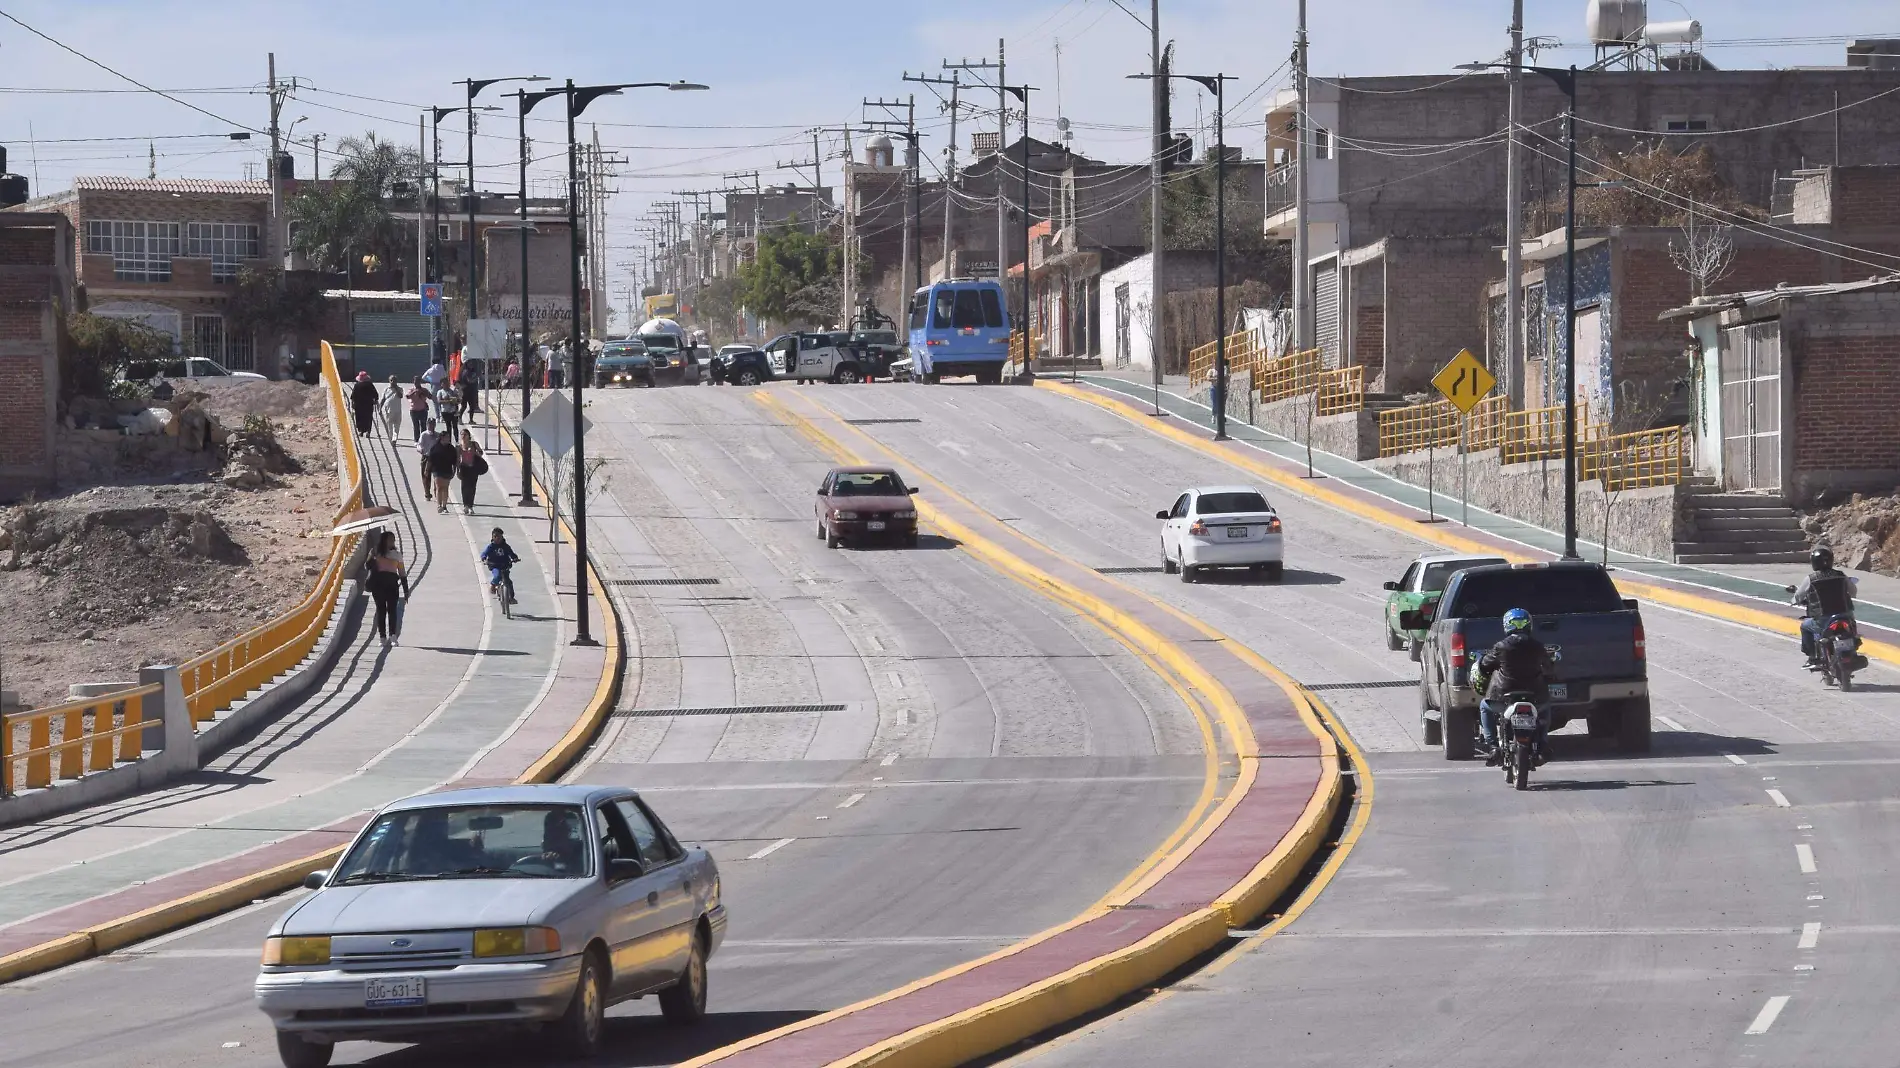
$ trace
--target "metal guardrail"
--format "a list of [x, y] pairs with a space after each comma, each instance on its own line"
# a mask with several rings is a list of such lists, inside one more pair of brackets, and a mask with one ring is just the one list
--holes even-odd
[[[1692, 469], [1692, 434], [1687, 427], [1673, 427], [1611, 435], [1606, 422], [1593, 420], [1587, 404], [1579, 406], [1577, 426], [1578, 479], [1600, 479], [1606, 491], [1680, 484]], [[1500, 463], [1509, 464], [1561, 458], [1564, 451], [1565, 408], [1561, 405], [1511, 412], [1504, 396], [1493, 396], [1474, 407], [1465, 426], [1464, 451], [1499, 450]], [[1379, 456], [1383, 458], [1432, 447], [1458, 447], [1460, 417], [1448, 401], [1440, 400], [1379, 413]]]
[[1381, 458], [1432, 448], [1457, 445], [1461, 415], [1449, 401], [1438, 400], [1379, 412], [1378, 416], [1379, 434], [1379, 454]]
[[[15, 776], [16, 765], [25, 762], [24, 787], [31, 789], [49, 787], [54, 779], [53, 758], [57, 757], [57, 778], [72, 779], [142, 758], [142, 732], [159, 721], [145, 715], [144, 700], [161, 692], [161, 685], [139, 686], [101, 696], [0, 716], [0, 796], [11, 795], [22, 780]], [[28, 731], [27, 749], [13, 750], [13, 737], [23, 723]], [[59, 741], [53, 741], [54, 725], [58, 725]]]
[[1283, 358], [1260, 360], [1255, 378], [1259, 402], [1265, 404], [1315, 392], [1322, 369], [1321, 355], [1318, 349], [1287, 354]]
[[1320, 416], [1354, 413], [1363, 410], [1365, 406], [1364, 366], [1349, 366], [1319, 373], [1315, 388], [1315, 413]]
[[1607, 492], [1679, 484], [1692, 468], [1691, 434], [1685, 426], [1672, 427], [1613, 435], [1590, 442], [1587, 448], [1580, 448], [1580, 478], [1599, 479]]

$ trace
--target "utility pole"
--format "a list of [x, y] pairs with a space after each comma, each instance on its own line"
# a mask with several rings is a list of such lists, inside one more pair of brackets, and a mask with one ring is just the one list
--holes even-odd
[[893, 120], [867, 120], [867, 126], [896, 133], [906, 140], [905, 175], [908, 183], [911, 203], [909, 207], [899, 207], [903, 217], [898, 296], [899, 309], [907, 310], [913, 292], [921, 283], [921, 237], [916, 216], [917, 197], [918, 135], [915, 123], [915, 98], [912, 94], [906, 101], [886, 100], [864, 100], [864, 108], [876, 107], [893, 116], [902, 111], [904, 118], [901, 123]]
[[1310, 307], [1311, 303], [1308, 242], [1309, 220], [1308, 152], [1311, 143], [1309, 111], [1307, 9], [1307, 0], [1299, 0], [1294, 72], [1298, 104], [1296, 109], [1295, 186], [1295, 230], [1292, 253], [1294, 352], [1306, 352], [1311, 346]]
[[325, 138], [325, 134], [317, 133], [312, 135], [313, 148], [312, 179], [317, 179], [321, 177], [320, 151], [322, 142]]
[[1507, 399], [1524, 404], [1522, 375], [1523, 361], [1521, 324], [1523, 320], [1521, 283], [1522, 267], [1521, 201], [1523, 196], [1519, 128], [1522, 118], [1523, 10], [1523, 0], [1513, 0], [1510, 65], [1507, 75], [1508, 82], [1506, 183], [1507, 215], [1505, 222], [1506, 265], [1505, 314], [1505, 353], [1503, 374]]
[[[1003, 280], [1003, 262], [1006, 246], [1003, 242], [1003, 233], [1002, 176], [1000, 172], [1003, 138], [1002, 123], [1007, 111], [999, 107], [999, 138], [996, 152], [992, 162], [996, 175], [995, 183], [998, 202], [998, 224], [999, 242], [996, 260], [996, 270], [999, 283]], [[1003, 78], [1003, 66], [1001, 60], [1001, 44], [999, 40], [999, 61], [995, 63], [985, 61], [971, 62], [966, 59], [958, 63], [943, 62], [942, 68], [957, 71], [997, 70], [999, 106], [1004, 97], [1004, 90], [1000, 88]], [[950, 229], [949, 216], [950, 208], [947, 196], [946, 211], [946, 234]], [[982, 87], [983, 83], [979, 80], [974, 85]], [[946, 261], [948, 258], [948, 250], [946, 245]]]
[[[950, 93], [947, 109], [950, 119], [943, 174], [943, 220], [940, 252], [943, 278], [951, 275], [951, 246], [954, 199], [952, 189], [956, 174], [957, 125], [960, 107], [960, 70], [953, 68], [951, 78], [933, 77], [904, 73], [903, 80], [928, 85], [949, 85]], [[910, 295], [906, 292], [901, 312], [907, 311]], [[921, 286], [925, 283], [920, 269], [916, 285]], [[921, 219], [919, 219], [919, 242], [921, 246]], [[917, 214], [922, 214], [920, 205]]]
[[[1151, 284], [1150, 336], [1155, 415], [1162, 415], [1158, 399], [1162, 380], [1165, 345], [1165, 293], [1163, 213], [1163, 183], [1164, 157], [1172, 148], [1167, 142], [1166, 118], [1168, 86], [1162, 67], [1163, 58], [1159, 22], [1159, 0], [1152, 0], [1149, 27], [1151, 33], [1152, 157], [1150, 162]], [[1305, 0], [1301, 0], [1303, 13]]]
[[[1000, 284], [1006, 278], [1007, 228], [1007, 200], [1002, 169], [1007, 133], [1006, 61], [1004, 40], [999, 37], [997, 70], [998, 114], [998, 139], [993, 159], [995, 178], [997, 235], [996, 277]], [[1027, 318], [1029, 308], [1023, 307], [1019, 313]], [[1027, 249], [1025, 249], [1025, 277], [1027, 277]], [[1025, 202], [1023, 209], [1026, 215], [1029, 207]], [[1025, 369], [1027, 369], [1027, 351], [1025, 347]]]
[[272, 51], [268, 56], [269, 135], [270, 142], [267, 175], [270, 193], [269, 212], [269, 230], [265, 250], [266, 262], [277, 268], [283, 267], [283, 253], [279, 238], [281, 213], [280, 191], [278, 175], [278, 159], [280, 151], [280, 137], [279, 122], [282, 100], [275, 72], [275, 57]]

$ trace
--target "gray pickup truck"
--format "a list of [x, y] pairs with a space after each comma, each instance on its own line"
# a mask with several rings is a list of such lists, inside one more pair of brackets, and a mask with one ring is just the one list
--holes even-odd
[[1547, 709], [1554, 730], [1576, 719], [1587, 719], [1590, 737], [1615, 738], [1624, 752], [1647, 752], [1651, 738], [1651, 712], [1647, 681], [1644, 631], [1636, 600], [1622, 598], [1606, 570], [1597, 564], [1575, 561], [1476, 567], [1455, 574], [1436, 607], [1402, 614], [1401, 625], [1427, 631], [1421, 652], [1420, 704], [1425, 743], [1442, 745], [1446, 760], [1472, 759], [1479, 701], [1470, 684], [1470, 674], [1481, 656], [1503, 637], [1501, 616], [1511, 608], [1522, 608], [1533, 616], [1533, 634], [1551, 650], [1553, 660]]

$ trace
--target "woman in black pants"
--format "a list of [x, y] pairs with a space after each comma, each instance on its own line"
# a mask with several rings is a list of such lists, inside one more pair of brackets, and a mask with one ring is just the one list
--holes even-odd
[[456, 474], [459, 480], [462, 504], [465, 514], [473, 514], [476, 492], [480, 477], [487, 473], [488, 466], [480, 446], [474, 440], [469, 430], [463, 428], [457, 454]]
[[400, 637], [401, 626], [400, 605], [410, 594], [405, 562], [398, 551], [395, 532], [385, 530], [379, 534], [375, 548], [366, 562], [367, 574], [365, 584], [375, 603], [374, 627], [385, 648], [396, 644]]

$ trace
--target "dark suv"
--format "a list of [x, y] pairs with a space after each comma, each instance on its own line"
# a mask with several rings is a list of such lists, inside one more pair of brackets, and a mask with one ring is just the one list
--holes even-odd
[[709, 368], [710, 380], [715, 384], [756, 385], [771, 381], [776, 377], [769, 358], [764, 351], [755, 348], [731, 352], [723, 350], [712, 358]]

